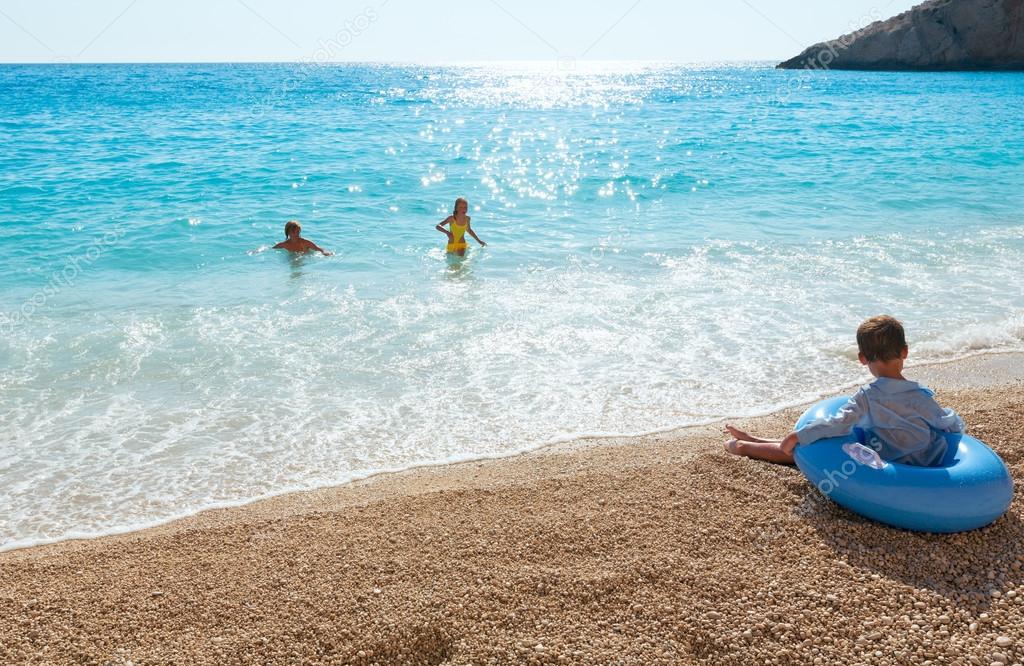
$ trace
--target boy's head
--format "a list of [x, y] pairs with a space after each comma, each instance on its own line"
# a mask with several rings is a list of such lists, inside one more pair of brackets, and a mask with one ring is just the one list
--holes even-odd
[[301, 224], [296, 220], [289, 220], [285, 226], [285, 234], [287, 239], [298, 238], [301, 233]]
[[856, 336], [860, 355], [862, 363], [881, 362], [886, 362], [906, 357], [907, 347], [904, 329], [900, 321], [889, 315], [882, 315], [868, 318], [858, 327]]

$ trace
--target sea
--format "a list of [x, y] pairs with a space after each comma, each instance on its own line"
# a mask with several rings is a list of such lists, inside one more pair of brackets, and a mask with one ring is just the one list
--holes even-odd
[[[870, 379], [857, 361], [854, 330], [868, 316], [888, 312], [905, 321], [913, 363], [938, 363], [976, 354], [1024, 350], [1024, 75], [1012, 73], [877, 73], [776, 71], [770, 63], [635, 63], [399, 65], [286, 64], [0, 65], [0, 549], [129, 531], [213, 508], [429, 464], [500, 457], [582, 437], [646, 433], [774, 411]], [[435, 229], [459, 196], [468, 198], [473, 228], [481, 239], [462, 259], [445, 256], [445, 237]], [[272, 248], [291, 219], [334, 256], [294, 255]]]

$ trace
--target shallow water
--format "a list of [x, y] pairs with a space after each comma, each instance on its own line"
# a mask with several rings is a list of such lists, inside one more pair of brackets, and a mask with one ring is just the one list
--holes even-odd
[[[373, 472], [434, 461], [501, 455], [584, 433], [632, 433], [766, 410], [860, 380], [852, 332], [865, 316], [889, 311], [905, 320], [916, 361], [940, 360], [983, 351], [1024, 349], [1024, 296], [1019, 275], [1024, 252], [1024, 76], [1017, 74], [910, 74], [783, 72], [758, 64], [710, 67], [606, 65], [565, 73], [539, 66], [421, 67], [265, 65], [0, 66], [0, 332], [0, 547], [114, 531], [287, 490], [337, 483]], [[474, 227], [490, 247], [471, 248], [465, 261], [447, 261], [436, 225], [459, 194], [470, 198]], [[291, 217], [336, 257], [292, 257], [268, 250]]]

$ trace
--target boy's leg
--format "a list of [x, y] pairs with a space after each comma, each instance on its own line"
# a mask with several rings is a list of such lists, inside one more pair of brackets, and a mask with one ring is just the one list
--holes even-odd
[[774, 463], [791, 465], [795, 463], [793, 455], [782, 450], [780, 442], [732, 440], [726, 443], [725, 447], [728, 452], [733, 454], [766, 461]]

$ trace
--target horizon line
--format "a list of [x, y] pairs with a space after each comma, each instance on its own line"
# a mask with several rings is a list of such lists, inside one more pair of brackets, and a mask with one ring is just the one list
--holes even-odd
[[[273, 64], [329, 66], [334, 65], [391, 65], [414, 66], [467, 66], [493, 64], [546, 64], [558, 65], [559, 60], [543, 58], [536, 59], [488, 59], [466, 60], [409, 61], [397, 60], [332, 60], [319, 62], [311, 59], [306, 60], [130, 60], [64, 61], [60, 60], [18, 61], [0, 61], [0, 66], [29, 65], [33, 66], [46, 65], [184, 65], [188, 64], [203, 65], [223, 64], [230, 65], [248, 65]], [[598, 60], [586, 59], [571, 59], [573, 63], [588, 64], [612, 64], [616, 63], [631, 64], [692, 65], [727, 64], [750, 64], [777, 63], [783, 61], [773, 58], [768, 59], [723, 59], [701, 60], [631, 59]]]

